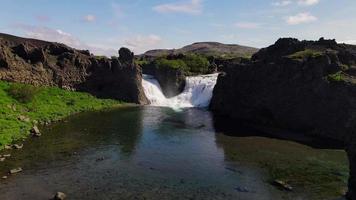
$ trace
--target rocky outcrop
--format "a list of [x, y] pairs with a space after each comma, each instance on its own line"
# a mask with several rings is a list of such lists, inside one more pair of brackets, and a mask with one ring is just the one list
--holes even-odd
[[186, 78], [184, 74], [185, 73], [180, 70], [176, 69], [171, 69], [165, 68], [167, 69], [161, 69], [156, 71], [155, 76], [158, 81], [160, 84], [163, 92], [167, 98], [173, 97], [178, 95], [179, 94], [184, 90], [186, 82]]
[[[210, 107], [216, 115], [220, 115], [259, 126], [279, 128], [300, 131], [315, 136], [330, 138], [340, 142], [349, 143], [355, 138], [356, 118], [356, 46], [338, 44], [333, 40], [305, 41], [299, 41], [295, 39], [286, 38], [278, 40], [275, 44], [256, 53], [249, 62], [238, 64], [233, 64], [225, 69], [223, 73], [219, 76]], [[348, 152], [351, 164], [350, 190], [349, 195], [350, 199], [356, 199], [355, 194], [355, 145], [349, 145]]]
[[179, 69], [167, 68], [162, 68], [158, 69], [154, 64], [155, 63], [151, 63], [144, 66], [143, 70], [144, 74], [147, 74], [152, 75], [156, 78], [160, 85], [163, 93], [167, 98], [170, 98], [176, 96], [181, 93], [182, 93], [185, 87], [186, 83], [186, 77], [183, 71]]
[[128, 49], [124, 48], [119, 50], [119, 58], [94, 57], [88, 50], [77, 50], [62, 44], [30, 39], [26, 39], [8, 35], [0, 34], [0, 80], [25, 83], [40, 86], [57, 86], [65, 89], [83, 91], [88, 92], [100, 98], [110, 98], [130, 102], [144, 104], [149, 103], [144, 94], [141, 84], [142, 78], [141, 68], [133, 62], [134, 54]]

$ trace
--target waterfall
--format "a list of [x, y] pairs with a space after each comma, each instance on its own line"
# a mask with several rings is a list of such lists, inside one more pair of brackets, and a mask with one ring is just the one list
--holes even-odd
[[157, 106], [177, 108], [200, 107], [208, 107], [213, 94], [213, 90], [215, 86], [217, 80], [218, 74], [212, 74], [208, 75], [204, 75], [191, 77], [186, 77], [186, 84], [185, 88], [183, 92], [177, 96], [170, 98], [166, 98], [163, 93], [161, 88], [157, 80], [153, 76], [147, 75], [143, 75], [143, 86], [145, 93], [147, 97], [150, 101], [152, 106]]

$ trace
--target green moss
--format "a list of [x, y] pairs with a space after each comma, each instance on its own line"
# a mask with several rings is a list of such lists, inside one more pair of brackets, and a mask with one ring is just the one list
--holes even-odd
[[[16, 140], [24, 138], [28, 135], [30, 130], [36, 122], [41, 122], [58, 120], [75, 113], [90, 110], [95, 110], [112, 107], [120, 104], [120, 102], [112, 100], [101, 100], [85, 93], [68, 91], [53, 87], [47, 87], [35, 88], [32, 86], [22, 84], [10, 83], [0, 81], [0, 149], [2, 149], [4, 145], [9, 144]], [[18, 120], [19, 116], [24, 116], [30, 120]]]
[[347, 181], [349, 172], [346, 151], [330, 150], [326, 150], [314, 149], [297, 143], [257, 137], [236, 138], [225, 136], [218, 136], [217, 140], [218, 144], [223, 144], [226, 159], [243, 163], [247, 163], [261, 167], [267, 171], [269, 177], [266, 181], [271, 183], [275, 180], [281, 180], [291, 185], [296, 193], [303, 194], [313, 200], [332, 199], [342, 196], [347, 188]]
[[346, 188], [348, 173], [348, 169], [346, 163], [338, 163], [331, 161], [326, 161], [316, 157], [312, 158], [308, 158], [305, 160], [301, 160], [298, 162], [285, 158], [284, 162], [273, 160], [271, 162], [261, 163], [268, 171], [270, 175], [270, 183], [274, 180], [282, 180], [292, 185], [296, 188], [303, 188], [303, 190], [307, 190], [314, 199], [322, 199], [325, 197], [335, 197], [342, 196]]
[[297, 52], [294, 53], [286, 57], [288, 57], [294, 59], [300, 59], [313, 58], [318, 57], [324, 54], [320, 51], [311, 49], [305, 49], [305, 50]]
[[141, 59], [143, 60], [137, 60], [136, 58], [135, 63], [141, 66], [144, 66], [149, 64], [150, 62], [146, 60]]
[[332, 82], [339, 82], [344, 81], [344, 79], [341, 71], [338, 72], [333, 74], [329, 74], [327, 77], [328, 80]]

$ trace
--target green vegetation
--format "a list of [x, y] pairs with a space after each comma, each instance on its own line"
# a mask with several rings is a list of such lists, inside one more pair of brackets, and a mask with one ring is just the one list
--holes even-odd
[[210, 64], [209, 60], [205, 57], [200, 55], [194, 54], [190, 54], [182, 55], [184, 54], [180, 54], [178, 55], [169, 55], [157, 58], [152, 61], [142, 60], [144, 59], [138, 60], [136, 60], [136, 63], [141, 65], [143, 68], [151, 66], [153, 66], [158, 69], [179, 69], [183, 71], [186, 75], [202, 74], [206, 74], [209, 73], [209, 68]]
[[348, 175], [348, 165], [342, 162], [338, 163], [334, 161], [327, 161], [320, 157], [315, 157], [309, 156], [304, 160], [300, 159], [298, 163], [294, 162], [290, 159], [284, 158], [284, 162], [274, 160], [270, 162], [263, 163], [264, 167], [268, 170], [271, 179], [268, 181], [278, 180], [282, 180], [290, 184], [295, 188], [301, 188], [310, 192], [309, 195], [313, 197], [312, 199], [324, 199], [327, 197], [335, 197], [342, 196], [346, 192], [346, 188]]
[[340, 82], [344, 80], [343, 76], [341, 71], [338, 72], [333, 74], [329, 74], [327, 77], [328, 80], [332, 82]]
[[207, 58], [204, 57], [196, 54], [190, 54], [183, 57], [183, 61], [185, 62], [188, 67], [189, 72], [197, 74], [203, 74], [208, 73], [210, 64]]
[[148, 65], [150, 62], [146, 60], [143, 59], [139, 60], [135, 59], [135, 63], [141, 66]]
[[33, 99], [39, 91], [39, 88], [33, 87], [35, 86], [17, 84], [13, 84], [8, 88], [7, 92], [10, 96], [16, 100], [21, 103], [28, 103], [33, 100]]
[[288, 56], [289, 58], [296, 59], [303, 59], [319, 57], [320, 56], [324, 54], [320, 51], [311, 49], [305, 49], [305, 50], [297, 52], [294, 53]]
[[47, 87], [35, 88], [37, 87], [22, 84], [10, 83], [0, 81], [0, 149], [4, 148], [4, 145], [9, 144], [19, 139], [25, 138], [29, 133], [30, 129], [38, 122], [56, 121], [72, 114], [84, 111], [103, 109], [120, 105], [120, 102], [112, 100], [100, 100], [86, 93], [74, 92], [64, 90], [52, 87]]
[[154, 65], [159, 69], [164, 69], [168, 68], [173, 69], [180, 69], [184, 71], [190, 70], [189, 69], [184, 61], [179, 59], [175, 60], [169, 60], [165, 58], [160, 58], [154, 61]]

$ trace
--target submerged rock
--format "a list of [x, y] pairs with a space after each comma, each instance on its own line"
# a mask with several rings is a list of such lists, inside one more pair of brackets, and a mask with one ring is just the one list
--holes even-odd
[[293, 187], [284, 181], [280, 180], [274, 180], [272, 184], [284, 190], [291, 191], [293, 190]]
[[15, 144], [12, 146], [16, 149], [22, 149], [23, 148], [23, 144]]
[[64, 200], [66, 198], [66, 194], [62, 192], [57, 192], [54, 197], [53, 200]]
[[12, 169], [10, 170], [10, 174], [15, 174], [21, 172], [22, 172], [22, 168], [20, 167], [18, 168]]

